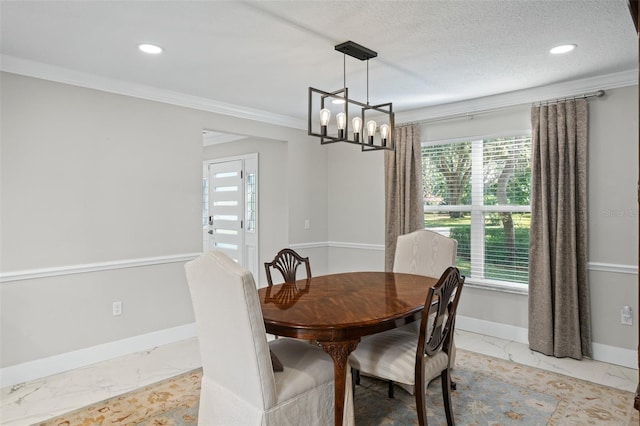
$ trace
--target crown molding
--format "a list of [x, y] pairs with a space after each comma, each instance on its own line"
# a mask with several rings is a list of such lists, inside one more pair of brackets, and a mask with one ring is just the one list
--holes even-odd
[[524, 105], [551, 99], [579, 96], [586, 93], [629, 86], [638, 85], [638, 69], [627, 71], [543, 86], [526, 89], [452, 103], [437, 105], [429, 107], [396, 113], [396, 123], [403, 123], [425, 121], [481, 112]]
[[307, 121], [288, 116], [200, 97], [188, 95], [145, 85], [131, 83], [120, 80], [103, 77], [96, 75], [28, 60], [8, 55], [0, 55], [0, 70], [11, 73], [87, 88], [154, 101], [240, 118], [263, 122], [298, 129], [307, 129]]
[[[0, 70], [21, 75], [128, 96], [211, 112], [229, 116], [303, 130], [307, 128], [307, 121], [288, 116], [205, 98], [187, 95], [176, 92], [99, 76], [7, 55], [0, 55]], [[628, 71], [581, 79], [457, 102], [396, 113], [396, 123], [423, 121], [517, 106], [551, 99], [575, 96], [588, 92], [629, 86], [638, 84], [638, 70]]]

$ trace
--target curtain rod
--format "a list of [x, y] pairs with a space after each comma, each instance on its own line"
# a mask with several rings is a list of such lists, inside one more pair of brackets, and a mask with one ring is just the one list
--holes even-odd
[[569, 100], [584, 99], [594, 97], [602, 97], [606, 94], [604, 90], [596, 90], [598, 91], [583, 94], [581, 95], [567, 97], [535, 102], [531, 105], [536, 106], [542, 106], [565, 101]]
[[[421, 124], [449, 120], [464, 118], [473, 119], [474, 116], [487, 113], [490, 113], [501, 110], [508, 109], [519, 106], [525, 105], [527, 103], [521, 103], [505, 106], [497, 107], [471, 112], [432, 118], [427, 118], [422, 120], [410, 121], [397, 124], [395, 125]], [[605, 95], [605, 90], [598, 90], [596, 91], [578, 95], [541, 101], [532, 102], [532, 106], [536, 106], [547, 105], [568, 100], [571, 100], [594, 97], [601, 97]]]

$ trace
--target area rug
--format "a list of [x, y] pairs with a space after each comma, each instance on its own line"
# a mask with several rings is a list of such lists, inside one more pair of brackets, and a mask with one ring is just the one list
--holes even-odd
[[[633, 393], [627, 392], [499, 359], [458, 349], [456, 367], [452, 375], [457, 387], [452, 396], [456, 425], [607, 425], [636, 426], [640, 423], [637, 411], [633, 409]], [[161, 426], [196, 425], [201, 375], [201, 368], [184, 374], [67, 414], [39, 424], [45, 426], [71, 426], [126, 425]], [[354, 395], [356, 426], [391, 425], [418, 425], [414, 397], [398, 387], [394, 399], [387, 398], [387, 384], [364, 376]], [[428, 420], [430, 425], [446, 425], [439, 379], [432, 381], [427, 390]]]

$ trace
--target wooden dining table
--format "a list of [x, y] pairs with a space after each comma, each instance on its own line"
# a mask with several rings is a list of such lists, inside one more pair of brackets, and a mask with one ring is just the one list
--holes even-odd
[[275, 335], [316, 341], [333, 359], [335, 383], [335, 425], [341, 426], [343, 422], [346, 378], [349, 354], [357, 347], [361, 337], [392, 329], [420, 319], [429, 288], [436, 284], [438, 279], [414, 274], [375, 272], [346, 272], [299, 280], [294, 283], [276, 285], [258, 289], [266, 331]]

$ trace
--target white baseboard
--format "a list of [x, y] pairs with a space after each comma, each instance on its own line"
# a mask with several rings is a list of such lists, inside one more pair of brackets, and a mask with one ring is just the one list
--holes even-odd
[[0, 369], [0, 384], [2, 388], [60, 373], [126, 355], [150, 349], [159, 346], [190, 338], [197, 335], [195, 323], [180, 326], [136, 336], [83, 349], [19, 364]]
[[596, 343], [593, 343], [593, 358], [594, 360], [622, 366], [634, 369], [638, 369], [638, 354], [636, 350], [626, 349], [618, 347]]
[[[462, 330], [528, 345], [528, 329], [525, 328], [468, 317], [458, 315], [456, 318], [456, 329]], [[637, 351], [598, 343], [593, 343], [593, 360], [604, 362], [629, 368], [637, 369]]]
[[[2, 388], [37, 379], [119, 357], [197, 336], [195, 322], [184, 325], [107, 343], [75, 351], [40, 359], [0, 369], [0, 384]], [[457, 329], [499, 338], [524, 344], [528, 344], [528, 330], [524, 328], [457, 315], [456, 322]], [[593, 343], [594, 360], [622, 366], [633, 369], [637, 369], [637, 351], [602, 344]]]
[[528, 344], [528, 329], [500, 323], [493, 322], [465, 316], [457, 315], [456, 318], [456, 329], [463, 330], [475, 333], [489, 336], [524, 344]]

